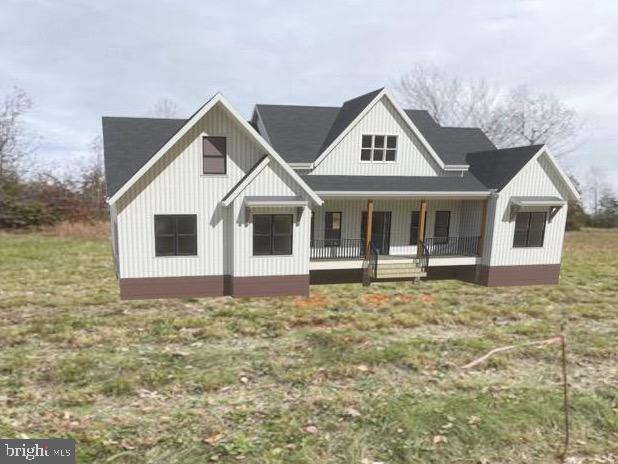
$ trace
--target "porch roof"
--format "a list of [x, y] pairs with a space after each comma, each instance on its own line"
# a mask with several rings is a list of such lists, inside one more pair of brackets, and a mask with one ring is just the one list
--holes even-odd
[[396, 195], [434, 194], [442, 196], [463, 194], [468, 195], [488, 196], [491, 192], [472, 175], [465, 173], [463, 176], [454, 176], [450, 177], [438, 176], [349, 176], [305, 175], [301, 177], [313, 190], [322, 195], [331, 193], [341, 195], [349, 193], [358, 195], [364, 193], [373, 194]]

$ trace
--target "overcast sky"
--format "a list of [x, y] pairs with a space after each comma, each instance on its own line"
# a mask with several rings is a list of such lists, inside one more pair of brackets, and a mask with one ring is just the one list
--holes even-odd
[[585, 141], [577, 151], [561, 161], [568, 169], [584, 175], [591, 164], [602, 168], [615, 189], [618, 184], [618, 2], [614, 0], [436, 1], [233, 1], [172, 1], [142, 0], [136, 1], [0, 0], [0, 94], [15, 85], [27, 91], [35, 103], [27, 122], [42, 138], [37, 157], [60, 168], [86, 156], [88, 142], [99, 132], [101, 115], [144, 116], [161, 96], [176, 100], [182, 116], [187, 116], [218, 90], [248, 118], [255, 103], [338, 105], [346, 99], [393, 82], [416, 62], [430, 63], [467, 78], [483, 78], [509, 85], [527, 84], [535, 90], [552, 92], [577, 111], [585, 123]]

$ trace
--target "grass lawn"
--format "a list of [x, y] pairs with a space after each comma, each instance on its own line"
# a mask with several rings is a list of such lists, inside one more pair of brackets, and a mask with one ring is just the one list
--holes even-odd
[[145, 463], [417, 463], [553, 463], [562, 441], [563, 425], [559, 345], [524, 349], [499, 355], [469, 372], [459, 368], [492, 348], [557, 335], [563, 318], [567, 319], [572, 428], [572, 443], [569, 462], [618, 462], [618, 232], [585, 231], [567, 234], [561, 284], [547, 287], [486, 288], [452, 281], [389, 284], [317, 286], [309, 298], [160, 300], [119, 302], [108, 238], [61, 236], [47, 233], [0, 234], [0, 437], [73, 437], [77, 442], [78, 462]]

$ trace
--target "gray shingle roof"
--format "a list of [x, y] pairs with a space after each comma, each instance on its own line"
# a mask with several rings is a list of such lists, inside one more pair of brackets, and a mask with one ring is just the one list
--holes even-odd
[[297, 163], [312, 162], [318, 154], [323, 143], [341, 108], [337, 107], [294, 106], [282, 105], [264, 105], [260, 104], [255, 106], [266, 128], [267, 138], [275, 150], [289, 163]]
[[[415, 177], [303, 176], [310, 186], [320, 190], [333, 183], [328, 189], [375, 189], [399, 190], [409, 188], [431, 190], [502, 189], [538, 150], [540, 146], [523, 147], [497, 150], [480, 129], [441, 127], [425, 110], [404, 110], [446, 164], [470, 164], [470, 173], [461, 178], [449, 177], [432, 178]], [[260, 115], [270, 142], [274, 148], [289, 163], [308, 163], [313, 161], [362, 111], [383, 89], [379, 89], [345, 102], [341, 108], [335, 107], [272, 105], [256, 105], [256, 112]], [[126, 117], [102, 117], [103, 128], [106, 182], [109, 196], [113, 195], [186, 123], [186, 119], [133, 118]]]
[[302, 175], [302, 179], [316, 192], [325, 191], [342, 191], [421, 192], [446, 192], [450, 191], [465, 192], [485, 192], [489, 190], [471, 174], [464, 174], [464, 176], [443, 177], [433, 176], [412, 177], [408, 176], [354, 176]]
[[500, 191], [524, 166], [540, 149], [544, 145], [530, 145], [526, 146], [469, 153], [466, 156], [466, 160], [470, 165], [469, 172], [488, 188]]
[[405, 110], [405, 112], [445, 163], [446, 164], [466, 164], [465, 155], [470, 152], [477, 151], [496, 150], [495, 146], [479, 128], [451, 127], [445, 127], [438, 125], [426, 110]]
[[328, 133], [321, 146], [320, 152], [327, 148], [356, 118], [383, 89], [381, 88], [349, 100], [345, 102], [339, 111]]
[[113, 196], [187, 121], [183, 119], [131, 118], [127, 117], [102, 117], [105, 165], [105, 171], [108, 196]]

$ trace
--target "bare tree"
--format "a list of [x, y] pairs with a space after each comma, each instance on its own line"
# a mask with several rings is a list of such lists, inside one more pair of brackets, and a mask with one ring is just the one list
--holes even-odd
[[175, 118], [178, 114], [178, 105], [171, 99], [166, 97], [158, 100], [152, 108], [149, 113], [151, 115], [154, 117], [167, 118]]
[[483, 80], [462, 80], [435, 67], [416, 65], [411, 72], [403, 76], [394, 85], [396, 92], [405, 104], [414, 108], [427, 110], [441, 126], [479, 126], [498, 147], [545, 143], [549, 145], [557, 155], [563, 154], [575, 148], [581, 126], [574, 111], [562, 103], [552, 94], [535, 94], [525, 87], [520, 87], [512, 89], [490, 84]]
[[97, 135], [91, 141], [89, 145], [89, 151], [91, 154], [89, 161], [82, 170], [79, 182], [79, 190], [88, 209], [93, 212], [96, 217], [103, 217], [107, 211], [105, 202], [106, 192], [106, 187], [104, 175], [103, 156], [103, 143], [101, 135]]
[[0, 105], [0, 181], [9, 177], [16, 176], [20, 163], [31, 150], [31, 145], [26, 133], [23, 123], [23, 116], [31, 107], [31, 101], [26, 92], [16, 87], [5, 97]]
[[591, 166], [586, 177], [586, 183], [584, 191], [588, 199], [588, 205], [592, 215], [594, 217], [599, 215], [601, 207], [601, 200], [604, 195], [611, 191], [607, 182], [604, 172], [597, 166]]

